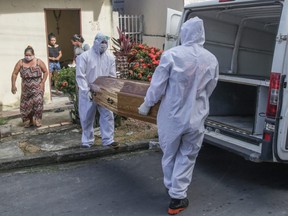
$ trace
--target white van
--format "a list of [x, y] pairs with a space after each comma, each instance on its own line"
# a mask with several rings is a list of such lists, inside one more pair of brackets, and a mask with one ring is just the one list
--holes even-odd
[[[190, 18], [197, 16], [204, 20], [206, 42], [204, 46], [216, 56], [219, 62], [220, 76], [218, 84], [210, 99], [210, 113], [206, 123], [206, 129], [205, 142], [239, 154], [249, 160], [257, 162], [265, 161], [274, 162], [288, 162], [288, 93], [287, 86], [288, 64], [288, 0], [215, 0], [196, 3], [185, 6], [181, 19], [181, 24]], [[178, 34], [173, 31], [180, 28], [169, 26], [166, 39], [168, 44], [176, 40]], [[176, 25], [175, 21], [180, 15], [176, 13], [170, 13], [170, 21]]]

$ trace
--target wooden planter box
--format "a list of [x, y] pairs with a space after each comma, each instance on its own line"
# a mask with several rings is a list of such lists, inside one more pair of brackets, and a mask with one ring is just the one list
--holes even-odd
[[159, 107], [160, 102], [150, 109], [148, 116], [143, 116], [138, 114], [138, 107], [144, 102], [144, 98], [149, 87], [149, 83], [147, 82], [122, 79], [109, 77], [100, 77], [91, 85], [91, 89], [93, 93], [93, 100], [98, 104], [103, 106], [117, 114], [123, 116], [129, 117], [147, 122], [156, 124], [156, 120], [157, 114]]
[[124, 79], [128, 77], [128, 68], [129, 64], [127, 59], [128, 57], [124, 55], [119, 55], [117, 56], [116, 57], [116, 69], [117, 73], [119, 73], [117, 77], [120, 78], [124, 78]]

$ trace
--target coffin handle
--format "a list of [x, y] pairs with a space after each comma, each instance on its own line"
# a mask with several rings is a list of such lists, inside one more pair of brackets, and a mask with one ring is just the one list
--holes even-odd
[[107, 99], [107, 103], [112, 104], [114, 103], [113, 99], [109, 98]]

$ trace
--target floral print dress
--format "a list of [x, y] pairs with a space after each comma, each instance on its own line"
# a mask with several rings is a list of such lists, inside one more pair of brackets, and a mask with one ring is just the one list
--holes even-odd
[[20, 71], [20, 75], [22, 79], [22, 86], [20, 106], [20, 111], [23, 122], [27, 121], [28, 120], [32, 120], [34, 116], [36, 120], [38, 120], [42, 119], [43, 105], [43, 91], [40, 86], [40, 84], [42, 80], [42, 72], [40, 67], [38, 64], [38, 58], [35, 66], [28, 67], [24, 67], [23, 64], [23, 59], [22, 61], [22, 65]]

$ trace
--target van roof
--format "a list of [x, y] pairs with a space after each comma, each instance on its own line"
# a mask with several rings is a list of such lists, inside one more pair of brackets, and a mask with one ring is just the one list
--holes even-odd
[[187, 5], [184, 7], [185, 9], [201, 7], [210, 6], [228, 5], [231, 5], [243, 3], [266, 3], [270, 1], [271, 2], [275, 2], [275, 0], [264, 0], [266, 1], [260, 0], [229, 0], [221, 2], [220, 1], [222, 0], [208, 0], [204, 1], [206, 0], [199, 2], [195, 2]]

